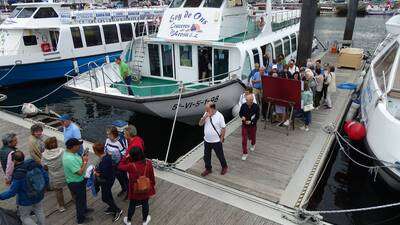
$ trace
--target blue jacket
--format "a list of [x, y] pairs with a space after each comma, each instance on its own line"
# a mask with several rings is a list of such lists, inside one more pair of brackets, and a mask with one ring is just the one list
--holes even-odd
[[37, 196], [38, 197], [32, 198], [28, 197], [27, 192], [28, 187], [27, 186], [26, 173], [34, 168], [39, 167], [41, 170], [46, 182], [47, 187], [49, 183], [48, 175], [41, 165], [37, 164], [34, 160], [31, 159], [15, 166], [12, 178], [11, 185], [8, 190], [0, 194], [0, 200], [5, 200], [13, 197], [17, 194], [16, 202], [17, 200], [17, 205], [24, 206], [30, 206], [39, 203], [44, 197], [44, 192]]

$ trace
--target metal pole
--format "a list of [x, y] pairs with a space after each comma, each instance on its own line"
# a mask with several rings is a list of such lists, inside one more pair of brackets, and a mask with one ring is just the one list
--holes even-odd
[[169, 162], [167, 161], [169, 154], [171, 145], [174, 132], [176, 121], [180, 106], [179, 108], [179, 106], [181, 101], [181, 97], [183, 90], [183, 86], [181, 81], [179, 85], [180, 90], [179, 95], [177, 106], [175, 113], [172, 129], [171, 134], [169, 140], [167, 151], [164, 162], [165, 162], [166, 165]]
[[355, 23], [356, 18], [357, 14], [358, 6], [358, 0], [348, 0], [348, 6], [346, 24], [343, 39], [344, 40], [352, 40]]

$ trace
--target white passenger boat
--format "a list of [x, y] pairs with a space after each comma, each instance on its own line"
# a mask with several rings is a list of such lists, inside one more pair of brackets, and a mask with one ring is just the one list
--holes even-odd
[[[167, 118], [174, 118], [175, 110], [179, 108], [178, 120], [193, 122], [192, 118], [201, 115], [204, 111], [204, 104], [208, 101], [216, 102], [220, 111], [230, 111], [238, 101], [251, 70], [257, 62], [262, 66], [268, 66], [270, 61], [283, 53], [287, 59], [296, 57], [300, 11], [271, 11], [271, 9], [260, 11], [249, 12], [246, 1], [239, 0], [234, 1], [226, 0], [174, 0], [165, 12], [157, 34], [144, 37], [129, 48], [125, 56], [136, 76], [141, 76], [141, 83], [132, 84], [129, 88], [133, 90], [134, 96], [127, 95], [127, 87], [121, 80], [115, 64], [104, 64], [101, 68], [95, 69], [72, 79], [65, 86], [79, 94], [93, 98], [102, 103]], [[179, 101], [179, 86], [183, 86], [182, 96]]]
[[64, 77], [65, 73], [72, 69], [83, 73], [88, 69], [85, 65], [89, 62], [94, 61], [101, 63], [109, 59], [112, 61], [115, 57], [120, 55], [123, 50], [132, 39], [155, 32], [156, 27], [165, 8], [142, 8], [83, 10], [71, 10], [70, 5], [59, 3], [43, 2], [41, 3], [30, 3], [14, 4], [15, 9], [12, 13], [0, 26], [0, 86], [5, 86], [18, 84], [31, 81]]
[[[361, 110], [362, 120], [367, 130], [367, 135], [365, 141], [368, 150], [372, 156], [380, 159], [376, 163], [381, 166], [391, 166], [385, 162], [396, 163], [400, 163], [400, 151], [398, 151], [400, 136], [400, 41], [400, 15], [396, 15], [387, 21], [386, 26], [388, 34], [385, 40], [378, 47], [364, 82], [361, 97]], [[381, 176], [393, 189], [400, 190], [400, 169], [393, 167], [384, 168], [379, 170]]]

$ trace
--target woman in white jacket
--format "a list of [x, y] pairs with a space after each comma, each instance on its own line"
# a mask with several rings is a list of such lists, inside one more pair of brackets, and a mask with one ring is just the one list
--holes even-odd
[[332, 109], [332, 102], [331, 97], [334, 92], [336, 92], [336, 81], [335, 68], [334, 66], [330, 66], [327, 72], [327, 74], [325, 74], [325, 85], [327, 85], [326, 102], [326, 108], [328, 109]]
[[52, 137], [45, 140], [45, 150], [42, 155], [42, 162], [45, 168], [48, 172], [50, 181], [50, 188], [55, 191], [59, 209], [60, 213], [65, 211], [65, 207], [63, 191], [63, 187], [66, 185], [64, 172], [62, 162], [62, 158], [64, 149], [58, 147], [58, 143], [56, 137]]

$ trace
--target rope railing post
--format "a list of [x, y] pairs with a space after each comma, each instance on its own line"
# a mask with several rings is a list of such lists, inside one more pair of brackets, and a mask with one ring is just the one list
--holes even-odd
[[181, 98], [183, 90], [183, 86], [182, 82], [180, 82], [179, 87], [180, 91], [179, 92], [179, 96], [177, 106], [174, 117], [174, 119], [170, 136], [167, 150], [164, 162], [167, 166], [168, 162], [168, 158], [171, 146], [173, 136], [176, 122], [178, 113], [180, 107], [179, 107], [181, 100]]

